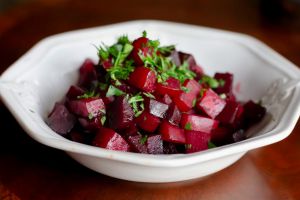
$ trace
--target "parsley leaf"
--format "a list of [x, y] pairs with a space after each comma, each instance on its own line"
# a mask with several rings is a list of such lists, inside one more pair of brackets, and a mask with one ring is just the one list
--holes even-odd
[[88, 115], [88, 119], [90, 120], [93, 119], [94, 115], [93, 117], [93, 113], [90, 112]]
[[108, 85], [109, 84], [99, 82], [98, 84], [98, 88], [99, 87], [101, 91], [105, 91], [107, 89]]
[[182, 86], [181, 85], [181, 90], [185, 92], [185, 93], [189, 93], [190, 91], [190, 89], [186, 87]]
[[175, 50], [175, 45], [168, 45], [170, 46], [166, 46], [158, 47], [158, 51], [163, 54], [163, 55], [168, 54]]
[[222, 99], [226, 99], [226, 94], [223, 93], [218, 96]]
[[119, 96], [125, 94], [122, 90], [119, 89], [112, 85], [110, 85], [106, 94], [106, 97], [115, 96]]
[[220, 84], [218, 80], [212, 77], [205, 75], [203, 75], [200, 81], [200, 83], [206, 83], [208, 84], [210, 88], [218, 88]]
[[183, 128], [186, 130], [192, 130], [192, 124], [190, 123], [186, 123], [185, 127]]
[[99, 95], [100, 94], [96, 94], [94, 90], [90, 91], [88, 91], [83, 94], [84, 95], [77, 96], [77, 99], [81, 99], [94, 97], [98, 97]]
[[106, 120], [106, 116], [104, 114], [101, 118], [101, 124], [104, 125]]
[[128, 102], [131, 106], [132, 107], [135, 114], [135, 117], [138, 117], [144, 110], [144, 102], [143, 104], [144, 99], [143, 98], [140, 94], [141, 93], [137, 93], [137, 94], [129, 98], [128, 97]]
[[208, 147], [209, 149], [217, 147], [217, 146], [210, 141], [208, 143]]
[[124, 46], [126, 44], [131, 44], [131, 42], [128, 37], [127, 35], [123, 35], [118, 38], [118, 42], [116, 43], [123, 45]]
[[155, 99], [155, 96], [152, 94], [148, 92], [143, 92], [143, 94], [147, 97], [154, 99]]
[[144, 145], [146, 142], [148, 138], [148, 137], [149, 136], [145, 135], [141, 137], [139, 143], [140, 141], [140, 144]]
[[143, 38], [144, 37], [147, 37], [147, 33], [145, 29], [142, 33]]

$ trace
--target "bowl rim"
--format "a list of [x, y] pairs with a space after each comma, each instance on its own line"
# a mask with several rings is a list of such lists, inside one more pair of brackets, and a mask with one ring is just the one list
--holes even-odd
[[280, 141], [289, 135], [295, 126], [300, 114], [300, 107], [299, 103], [300, 95], [300, 85], [298, 84], [292, 91], [290, 102], [277, 125], [270, 131], [261, 135], [239, 142], [191, 154], [156, 155], [142, 154], [109, 150], [100, 148], [71, 141], [62, 137], [57, 134], [57, 137], [50, 137], [42, 135], [38, 132], [42, 131], [49, 136], [54, 133], [49, 127], [34, 119], [33, 115], [29, 114], [27, 109], [22, 106], [16, 97], [15, 93], [11, 91], [11, 84], [15, 84], [16, 78], [20, 71], [25, 69], [24, 66], [31, 62], [26, 58], [31, 57], [31, 60], [55, 44], [57, 39], [74, 38], [79, 36], [84, 37], [95, 32], [110, 28], [122, 26], [145, 24], [166, 26], [174, 28], [179, 27], [187, 29], [195, 29], [199, 31], [212, 32], [220, 33], [245, 45], [252, 48], [253, 51], [257, 52], [266, 59], [273, 63], [276, 63], [275, 67], [284, 72], [292, 79], [296, 79], [300, 77], [300, 71], [296, 66], [266, 45], [251, 36], [233, 32], [198, 26], [172, 22], [153, 20], [136, 20], [91, 28], [72, 31], [51, 36], [44, 39], [38, 43], [7, 69], [0, 77], [0, 95], [1, 99], [25, 131], [30, 136], [37, 141], [45, 145], [66, 151], [90, 156], [135, 164], [139, 165], [161, 167], [181, 167], [207, 161], [240, 153], [263, 146]]

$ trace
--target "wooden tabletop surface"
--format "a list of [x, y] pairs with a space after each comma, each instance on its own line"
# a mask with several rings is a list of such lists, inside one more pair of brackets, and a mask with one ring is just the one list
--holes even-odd
[[[92, 171], [78, 164], [61, 151], [44, 146], [29, 138], [2, 103], [0, 101], [0, 200], [16, 199], [33, 200], [53, 199], [57, 200], [82, 199], [199, 199], [233, 200], [240, 199], [250, 200], [281, 199], [285, 200], [300, 199], [300, 120], [289, 137], [282, 141], [247, 153], [243, 158], [231, 166], [219, 172], [204, 179], [180, 183], [160, 184], [149, 184], [130, 182], [111, 178]], [[246, 1], [234, 0], [203, 0], [143, 1], [139, 0], [127, 1], [105, 1], [93, 0], [89, 1], [73, 0], [1, 0], [0, 5], [0, 74], [38, 41], [46, 36], [75, 29], [97, 26], [136, 19], [159, 19], [193, 24], [218, 28], [245, 33], [257, 37], [300, 67], [300, 4], [295, 1], [283, 0], [250, 0]]]

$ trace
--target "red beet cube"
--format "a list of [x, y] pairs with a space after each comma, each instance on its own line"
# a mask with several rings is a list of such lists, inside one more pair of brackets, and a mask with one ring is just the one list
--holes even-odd
[[263, 117], [265, 116], [266, 110], [265, 108], [258, 104], [257, 104], [250, 100], [244, 105], [245, 115], [245, 122], [248, 124], [246, 124], [248, 127], [256, 123], [257, 123], [262, 120]]
[[169, 105], [166, 104], [158, 101], [154, 99], [150, 98], [146, 98], [145, 101], [145, 106], [146, 110], [147, 110], [153, 115], [160, 118], [165, 118], [168, 108], [169, 110]]
[[92, 132], [93, 132], [97, 130], [102, 127], [101, 119], [100, 117], [96, 117], [90, 120], [85, 118], [78, 118], [78, 120], [80, 124], [84, 129], [89, 131]]
[[151, 51], [147, 44], [149, 40], [149, 39], [145, 37], [141, 37], [133, 41], [132, 46], [133, 44], [133, 49], [130, 55], [130, 56], [134, 61], [135, 65], [138, 66], [143, 65], [143, 62], [139, 55], [140, 51], [145, 57], [148, 54], [152, 55], [152, 48]]
[[47, 123], [51, 129], [58, 133], [62, 135], [65, 135], [74, 127], [76, 120], [75, 116], [70, 113], [66, 107], [62, 104], [56, 103], [52, 111], [48, 117], [47, 122]]
[[161, 102], [162, 102], [169, 105], [172, 103], [172, 99], [171, 98], [168, 94], [164, 94], [162, 98], [161, 97]]
[[165, 83], [157, 83], [156, 86], [156, 92], [162, 95], [167, 94], [172, 97], [177, 95], [177, 96], [181, 93], [180, 82], [180, 81], [172, 77], [171, 77], [167, 79]]
[[115, 130], [121, 130], [126, 128], [130, 125], [133, 120], [134, 116], [134, 113], [132, 109], [125, 96], [119, 96], [115, 98], [115, 99], [110, 105], [108, 108], [107, 113], [108, 123], [109, 127]]
[[92, 82], [97, 80], [97, 73], [96, 71], [94, 62], [90, 59], [86, 59], [80, 68], [79, 73], [80, 71], [79, 83], [77, 83], [81, 86], [88, 87], [91, 83]]
[[161, 135], [152, 135], [147, 138], [146, 147], [147, 145], [147, 150], [149, 154], [162, 154], [164, 153], [163, 148], [163, 141], [161, 137]]
[[175, 105], [177, 104], [172, 103], [174, 104], [171, 104], [169, 109], [167, 113], [167, 117], [166, 117], [170, 123], [178, 126], [180, 122], [181, 118], [181, 113], [177, 106]]
[[196, 107], [201, 111], [208, 115], [210, 118], [214, 119], [224, 108], [226, 104], [226, 101], [220, 98], [213, 90], [209, 89], [203, 93], [203, 95], [196, 104]]
[[235, 127], [240, 123], [241, 123], [243, 111], [244, 110], [242, 105], [239, 103], [235, 101], [226, 101], [226, 105], [222, 112], [218, 115], [216, 119], [225, 124], [229, 124]]
[[99, 116], [101, 113], [105, 112], [105, 105], [102, 99], [100, 98], [93, 97], [91, 98], [85, 98], [74, 100], [68, 101], [67, 104], [70, 111], [75, 114], [82, 117], [90, 118]]
[[184, 130], [166, 121], [163, 121], [160, 126], [158, 132], [162, 135], [162, 139], [165, 141], [174, 143], [178, 143], [185, 144], [186, 140], [185, 137]]
[[122, 136], [118, 134], [118, 133], [111, 129], [102, 127], [97, 133], [92, 143], [95, 146], [104, 148], [112, 150], [125, 151], [129, 151], [130, 149], [130, 147], [128, 143], [122, 138]]
[[218, 80], [219, 82], [223, 82], [224, 83], [214, 90], [219, 94], [231, 94], [232, 92], [233, 79], [233, 75], [230, 73], [216, 73], [214, 76], [214, 78]]
[[210, 134], [198, 131], [191, 131], [185, 130], [186, 142], [186, 153], [191, 153], [200, 151], [208, 149], [208, 143], [210, 138]]
[[133, 136], [129, 136], [127, 140], [131, 148], [134, 152], [141, 153], [146, 153], [146, 154], [148, 153], [146, 144], [146, 140], [145, 142], [142, 142], [142, 140], [143, 136], [139, 134]]
[[123, 130], [122, 131], [124, 136], [126, 137], [138, 135], [138, 130], [136, 125], [137, 124], [133, 122], [131, 123], [130, 123], [128, 127]]
[[73, 141], [80, 143], [84, 143], [86, 142], [86, 138], [84, 134], [82, 132], [74, 131], [73, 130], [68, 134], [68, 138]]
[[186, 129], [184, 130], [189, 130], [200, 131], [206, 133], [211, 133], [214, 129], [218, 127], [218, 121], [208, 118], [197, 115], [191, 114], [187, 114], [183, 113], [181, 118], [181, 122], [180, 123], [182, 128]]
[[148, 92], [153, 92], [155, 89], [156, 77], [155, 72], [148, 68], [144, 67], [137, 67], [130, 75], [128, 80], [131, 85], [143, 91]]
[[74, 100], [78, 98], [76, 97], [83, 95], [85, 92], [83, 89], [77, 86], [72, 85], [69, 89], [66, 95], [69, 100]]
[[139, 127], [145, 131], [153, 133], [151, 132], [154, 132], [156, 130], [160, 123], [160, 119], [157, 117], [151, 114], [147, 111], [145, 110], [137, 119], [137, 123]]
[[174, 97], [173, 100], [181, 112], [186, 112], [190, 110], [193, 106], [193, 102], [197, 97], [201, 89], [201, 86], [197, 81], [193, 80], [186, 80], [183, 85], [189, 91], [183, 92], [182, 92], [177, 96]]

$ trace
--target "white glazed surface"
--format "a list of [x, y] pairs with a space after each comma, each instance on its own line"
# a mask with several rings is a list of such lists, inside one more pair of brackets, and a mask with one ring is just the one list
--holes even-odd
[[[36, 140], [46, 145], [66, 151], [69, 155], [80, 163], [91, 169], [110, 176], [127, 180], [146, 182], [170, 182], [187, 180], [202, 177], [223, 169], [236, 161], [249, 150], [270, 144], [283, 139], [288, 136], [296, 124], [300, 111], [300, 86], [299, 82], [300, 73], [298, 68], [258, 40], [246, 35], [196, 26], [159, 21], [135, 21], [64, 33], [47, 38], [41, 41], [3, 73], [0, 79], [0, 93], [3, 101], [27, 133]], [[198, 62], [208, 74], [213, 75], [214, 72], [233, 72], [235, 80], [234, 85], [241, 85], [237, 95], [240, 100], [252, 99], [257, 100], [262, 99], [264, 104], [269, 108], [267, 117], [257, 126], [249, 130], [248, 134], [250, 138], [244, 141], [188, 155], [179, 154], [175, 155], [145, 155], [133, 153], [112, 151], [70, 141], [53, 132], [44, 122], [55, 102], [62, 99], [69, 86], [75, 83], [78, 77], [77, 71], [81, 64], [87, 57], [97, 61], [96, 48], [92, 45], [101, 43], [112, 44], [120, 34], [127, 33], [130, 38], [134, 38], [140, 35], [143, 30], [147, 30], [151, 38], [159, 38], [162, 44], [177, 44], [177, 49], [192, 53]]]

